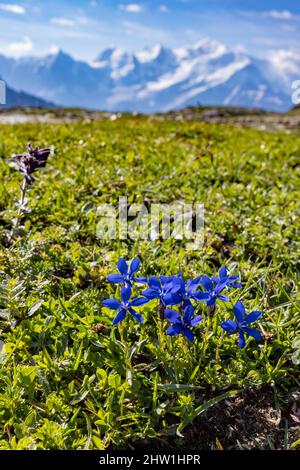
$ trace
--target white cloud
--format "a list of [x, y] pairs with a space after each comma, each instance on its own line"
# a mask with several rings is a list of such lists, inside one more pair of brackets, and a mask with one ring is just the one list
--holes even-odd
[[294, 15], [288, 10], [284, 10], [280, 11], [276, 10], [272, 10], [270, 11], [264, 12], [264, 16], [269, 17], [280, 20], [290, 20], [294, 18]]
[[92, 21], [91, 19], [83, 15], [82, 16], [78, 16], [76, 19], [76, 22], [80, 25], [87, 25], [91, 23]]
[[298, 29], [298, 27], [294, 25], [289, 24], [285, 24], [285, 23], [281, 25], [281, 29], [284, 31], [291, 32], [296, 32]]
[[59, 47], [56, 45], [54, 44], [50, 46], [49, 51], [50, 54], [53, 55], [57, 54], [59, 51]]
[[234, 47], [234, 51], [237, 53], [245, 54], [249, 53], [249, 52], [244, 44], [238, 43], [240, 44], [238, 44]]
[[9, 44], [7, 49], [9, 54], [15, 56], [20, 56], [28, 54], [33, 48], [33, 44], [31, 40], [28, 36], [25, 36], [22, 41], [18, 42], [14, 42]]
[[0, 10], [12, 13], [21, 15], [25, 14], [26, 11], [24, 7], [20, 5], [14, 4], [10, 4], [0, 3]]
[[159, 11], [163, 13], [167, 13], [169, 10], [167, 6], [162, 4], [161, 6], [160, 4]]
[[51, 18], [50, 23], [51, 21], [51, 24], [64, 27], [70, 27], [75, 25], [75, 23], [73, 20], [61, 17], [53, 17], [55, 18]]
[[130, 13], [139, 13], [143, 10], [142, 9], [141, 5], [134, 3], [133, 3], [125, 5], [121, 4], [120, 7], [121, 10]]

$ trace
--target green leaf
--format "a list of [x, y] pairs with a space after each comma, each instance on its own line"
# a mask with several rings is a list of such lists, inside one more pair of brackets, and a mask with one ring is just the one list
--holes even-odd
[[290, 445], [290, 449], [293, 449], [300, 445], [300, 439], [297, 440]]
[[175, 392], [179, 392], [191, 390], [199, 390], [204, 388], [204, 387], [192, 385], [182, 384], [157, 384], [157, 388], [162, 391], [171, 393]]
[[28, 317], [30, 317], [34, 315], [36, 313], [43, 303], [44, 302], [43, 299], [41, 299], [39, 300], [33, 304], [33, 306], [29, 309], [28, 313]]
[[202, 404], [185, 417], [178, 427], [176, 433], [179, 437], [184, 437], [181, 433], [185, 427], [192, 423], [194, 419], [198, 417], [199, 415], [208, 410], [208, 409], [221, 401], [236, 395], [240, 392], [236, 390], [232, 391], [230, 391], [209, 400]]
[[92, 439], [94, 443], [98, 450], [104, 450], [105, 448], [103, 444], [101, 439], [98, 436], [94, 435], [93, 435]]
[[78, 369], [82, 355], [83, 347], [83, 341], [82, 341], [79, 347], [76, 359], [74, 364], [73, 369], [75, 372]]
[[130, 349], [130, 355], [129, 357], [131, 361], [132, 359], [132, 358], [136, 351], [142, 346], [147, 343], [148, 340], [146, 339], [144, 339], [134, 344]]
[[20, 372], [21, 383], [26, 386], [31, 386], [34, 381], [36, 377], [37, 373], [37, 368], [34, 366], [23, 366]]

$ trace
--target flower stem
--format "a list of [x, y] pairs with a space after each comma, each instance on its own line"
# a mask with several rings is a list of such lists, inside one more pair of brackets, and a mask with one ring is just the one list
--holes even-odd
[[21, 194], [19, 210], [21, 209], [21, 208], [24, 204], [26, 192], [27, 186], [27, 182], [26, 178], [24, 178], [22, 183], [21, 190]]
[[21, 189], [21, 196], [19, 200], [17, 215], [14, 221], [9, 237], [9, 242], [11, 242], [14, 235], [19, 226], [20, 220], [23, 212], [23, 208], [25, 200], [26, 193], [27, 187], [27, 181], [25, 177], [23, 178]]
[[128, 345], [127, 331], [123, 324], [120, 324], [120, 328], [119, 329], [121, 341], [125, 348], [124, 351], [125, 366], [126, 372], [126, 384], [130, 387], [132, 387], [133, 379], [133, 375], [132, 366], [130, 358], [129, 346]]
[[175, 348], [173, 338], [171, 338], [171, 351], [173, 362], [174, 375], [175, 383], [178, 383], [178, 377], [177, 364], [177, 360]]
[[159, 343], [161, 351], [163, 354], [164, 348], [164, 315], [165, 307], [161, 302], [158, 307], [159, 318], [158, 323], [159, 321]]

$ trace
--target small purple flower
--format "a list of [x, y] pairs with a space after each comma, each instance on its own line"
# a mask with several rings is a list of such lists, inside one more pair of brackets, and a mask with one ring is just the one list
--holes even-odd
[[14, 159], [18, 165], [19, 171], [25, 178], [28, 184], [31, 184], [34, 180], [33, 173], [38, 169], [46, 166], [47, 160], [51, 152], [51, 148], [43, 148], [33, 147], [31, 143], [28, 146], [28, 152], [19, 155], [15, 155]]
[[107, 277], [107, 280], [111, 283], [115, 284], [124, 283], [125, 286], [131, 286], [133, 282], [144, 283], [148, 282], [146, 278], [136, 278], [134, 275], [139, 269], [141, 263], [139, 259], [133, 259], [131, 263], [129, 269], [127, 263], [124, 258], [120, 258], [117, 264], [118, 269], [120, 274], [112, 274]]
[[102, 302], [103, 305], [111, 310], [119, 310], [113, 321], [113, 325], [117, 324], [125, 319], [127, 312], [129, 312], [139, 323], [143, 323], [143, 319], [142, 315], [136, 312], [132, 307], [137, 307], [146, 304], [149, 300], [143, 297], [139, 297], [131, 300], [130, 299], [132, 292], [131, 286], [128, 285], [121, 288], [121, 294], [122, 302], [115, 299], [107, 299]]
[[217, 276], [212, 277], [212, 279], [215, 283], [216, 285], [220, 284], [225, 286], [225, 288], [229, 290], [231, 288], [242, 288], [242, 287], [241, 283], [239, 283], [235, 282], [239, 279], [239, 275], [232, 276], [228, 276], [226, 267], [222, 267], [219, 271], [219, 277]]
[[207, 305], [211, 307], [215, 306], [216, 302], [216, 300], [221, 300], [225, 302], [227, 302], [230, 300], [228, 296], [221, 295], [221, 293], [227, 285], [219, 283], [218, 282], [215, 286], [211, 279], [205, 275], [204, 274], [201, 278], [201, 283], [209, 295], [209, 297], [207, 301]]
[[232, 334], [235, 333], [239, 333], [239, 339], [238, 343], [240, 348], [245, 348], [245, 333], [254, 338], [258, 341], [262, 340], [262, 336], [258, 330], [251, 328], [248, 325], [260, 318], [262, 314], [260, 311], [253, 311], [246, 316], [245, 315], [245, 309], [241, 301], [238, 301], [234, 307], [234, 312], [237, 322], [232, 320], [228, 320], [222, 323], [221, 326], [224, 330]]
[[190, 303], [184, 308], [183, 319], [177, 311], [168, 309], [165, 310], [165, 316], [172, 325], [167, 329], [166, 333], [171, 336], [177, 336], [183, 334], [189, 342], [194, 342], [194, 333], [190, 330], [199, 323], [203, 320], [202, 316], [193, 316], [194, 312], [194, 308]]

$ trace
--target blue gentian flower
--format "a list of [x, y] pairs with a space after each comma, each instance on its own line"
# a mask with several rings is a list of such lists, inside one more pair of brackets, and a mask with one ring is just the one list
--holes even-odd
[[142, 315], [136, 312], [132, 307], [136, 307], [141, 306], [145, 304], [150, 300], [144, 297], [140, 297], [130, 300], [132, 292], [131, 286], [128, 285], [121, 288], [121, 294], [122, 302], [115, 299], [107, 299], [102, 302], [104, 306], [112, 310], [119, 310], [113, 321], [113, 326], [125, 319], [127, 312], [129, 312], [139, 323], [143, 323], [143, 319]]
[[165, 310], [165, 316], [172, 325], [167, 329], [166, 333], [171, 336], [177, 336], [182, 334], [186, 337], [189, 342], [194, 342], [194, 334], [190, 329], [198, 324], [203, 320], [202, 316], [193, 316], [194, 312], [194, 308], [190, 303], [184, 308], [183, 319], [177, 311], [168, 309]]
[[149, 287], [141, 293], [150, 300], [155, 299], [160, 299], [161, 304], [164, 306], [169, 306], [177, 304], [181, 302], [181, 298], [178, 292], [178, 285], [174, 281], [174, 276], [167, 277], [165, 276], [160, 276], [160, 278], [154, 276], [150, 276], [147, 282]]
[[240, 348], [244, 348], [245, 344], [245, 333], [251, 336], [259, 341], [262, 340], [262, 336], [258, 330], [251, 328], [248, 325], [260, 318], [262, 314], [260, 311], [253, 311], [246, 316], [245, 315], [245, 309], [241, 301], [238, 301], [234, 307], [234, 312], [237, 322], [232, 320], [228, 320], [222, 323], [221, 326], [224, 330], [230, 333], [239, 333], [239, 339], [238, 343]]
[[146, 289], [143, 293], [148, 299], [159, 298], [164, 306], [169, 306], [183, 303], [183, 307], [191, 303], [191, 299], [199, 301], [207, 301], [211, 298], [209, 294], [201, 291], [196, 291], [196, 288], [200, 285], [201, 278], [196, 278], [185, 282], [182, 277], [182, 272], [179, 275], [167, 277], [161, 275], [159, 279], [153, 276], [148, 279], [149, 289]]
[[112, 274], [107, 277], [107, 280], [112, 283], [116, 284], [120, 283], [124, 283], [124, 285], [131, 286], [133, 281], [134, 282], [144, 283], [148, 280], [145, 278], [136, 278], [134, 275], [139, 269], [141, 263], [139, 259], [133, 259], [128, 270], [128, 265], [124, 258], [120, 258], [117, 264], [118, 268], [120, 274]]
[[239, 275], [232, 276], [228, 276], [226, 267], [222, 267], [219, 271], [219, 277], [217, 276], [212, 277], [212, 279], [215, 283], [216, 285], [220, 284], [225, 285], [225, 288], [229, 290], [231, 288], [242, 288], [242, 284], [235, 282], [239, 279]]
[[227, 302], [230, 300], [228, 296], [221, 295], [221, 293], [224, 289], [227, 286], [224, 284], [218, 283], [214, 285], [213, 281], [208, 277], [204, 274], [201, 278], [201, 283], [209, 295], [209, 297], [207, 301], [207, 305], [211, 307], [215, 306], [216, 302], [217, 299], [221, 300], [225, 302]]
[[191, 299], [198, 301], [209, 301], [210, 295], [202, 291], [198, 291], [196, 290], [199, 285], [201, 281], [201, 277], [189, 280], [185, 282], [181, 277], [177, 277], [174, 281], [174, 287], [178, 286], [177, 294], [180, 295], [184, 307], [191, 304]]

